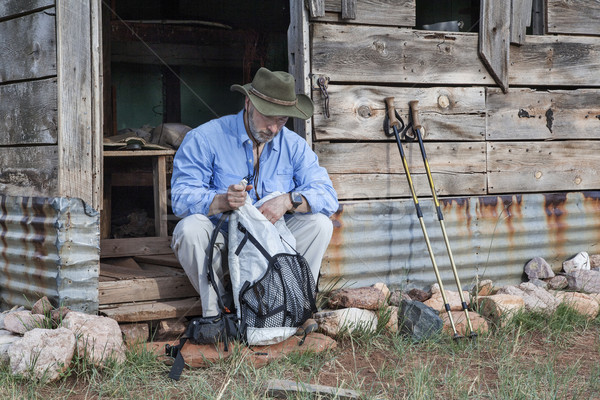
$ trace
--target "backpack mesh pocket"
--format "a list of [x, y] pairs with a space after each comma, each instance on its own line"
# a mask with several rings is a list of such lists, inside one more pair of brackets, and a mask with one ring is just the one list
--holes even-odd
[[264, 275], [253, 284], [246, 282], [240, 292], [241, 324], [246, 327], [264, 328], [279, 327], [298, 327], [316, 312], [315, 297], [315, 282], [306, 260], [300, 254], [288, 254], [280, 253], [270, 258], [268, 267]]

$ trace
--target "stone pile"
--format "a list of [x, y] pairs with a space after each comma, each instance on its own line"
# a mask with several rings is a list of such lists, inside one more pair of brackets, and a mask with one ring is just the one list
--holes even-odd
[[75, 356], [90, 364], [101, 368], [110, 360], [120, 363], [125, 360], [125, 348], [118, 322], [112, 319], [69, 310], [63, 307], [55, 310], [45, 296], [33, 305], [31, 311], [21, 307], [0, 314], [0, 362], [8, 363], [13, 374], [36, 380], [50, 382], [59, 379], [61, 374], [68, 370]]

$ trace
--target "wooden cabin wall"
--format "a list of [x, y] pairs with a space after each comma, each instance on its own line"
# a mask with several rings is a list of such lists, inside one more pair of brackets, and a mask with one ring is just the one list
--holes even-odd
[[49, 196], [56, 194], [58, 185], [57, 104], [56, 31], [54, 0], [10, 0], [0, 2], [0, 52], [2, 59], [0, 70], [0, 151], [0, 192], [4, 194]]
[[[600, 190], [600, 30], [600, 8], [585, 1], [548, 0], [546, 13], [548, 34], [537, 36], [527, 35], [522, 45], [509, 45], [508, 92], [504, 93], [497, 85], [478, 55], [478, 33], [436, 32], [415, 29], [416, 0], [355, 0], [355, 19], [342, 18], [339, 1], [324, 0], [324, 13], [316, 16], [311, 8], [310, 29], [310, 57], [315, 107], [313, 126], [313, 144], [322, 165], [327, 168], [341, 199], [347, 200], [408, 197], [409, 193], [397, 146], [383, 131], [385, 97], [394, 96], [397, 112], [408, 122], [408, 101], [418, 100], [425, 133], [425, 144], [436, 188], [443, 196], [492, 195], [506, 193]], [[405, 148], [418, 195], [430, 194], [418, 144], [409, 143]], [[320, 76], [328, 80], [329, 118], [325, 114], [324, 94], [313, 84]]]

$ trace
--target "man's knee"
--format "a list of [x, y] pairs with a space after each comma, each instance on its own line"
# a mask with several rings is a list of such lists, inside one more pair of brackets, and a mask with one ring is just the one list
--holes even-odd
[[201, 243], [206, 242], [207, 245], [214, 226], [210, 220], [206, 216], [198, 214], [194, 214], [184, 218], [178, 222], [173, 232], [173, 244], [186, 242]]
[[323, 214], [319, 213], [317, 214], [313, 214], [315, 217], [314, 221], [315, 227], [319, 231], [318, 235], [329, 240], [331, 238], [333, 231], [333, 224], [331, 220]]

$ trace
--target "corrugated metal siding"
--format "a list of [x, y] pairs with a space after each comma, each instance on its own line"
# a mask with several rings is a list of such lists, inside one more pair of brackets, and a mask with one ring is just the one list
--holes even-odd
[[[556, 272], [560, 270], [564, 260], [581, 251], [600, 254], [600, 192], [573, 192], [569, 193], [531, 194], [515, 196], [455, 198], [442, 200], [444, 218], [452, 251], [463, 289], [475, 283], [476, 279], [490, 279], [501, 285], [521, 282], [525, 263], [533, 257], [540, 256], [546, 259]], [[341, 211], [334, 215], [334, 234], [323, 263], [320, 288], [327, 287], [328, 283], [341, 279], [340, 283], [361, 287], [382, 281], [392, 288], [429, 288], [436, 280], [412, 200], [349, 202], [342, 205]], [[421, 199], [421, 204], [427, 229], [442, 279], [447, 289], [456, 290], [453, 276], [438, 220], [431, 199]]]
[[3, 306], [21, 305], [30, 306], [42, 296], [46, 296], [56, 305], [63, 305], [75, 310], [96, 313], [98, 306], [99, 243], [99, 213], [88, 206], [78, 199], [55, 198], [16, 197], [0, 195], [0, 299]]

